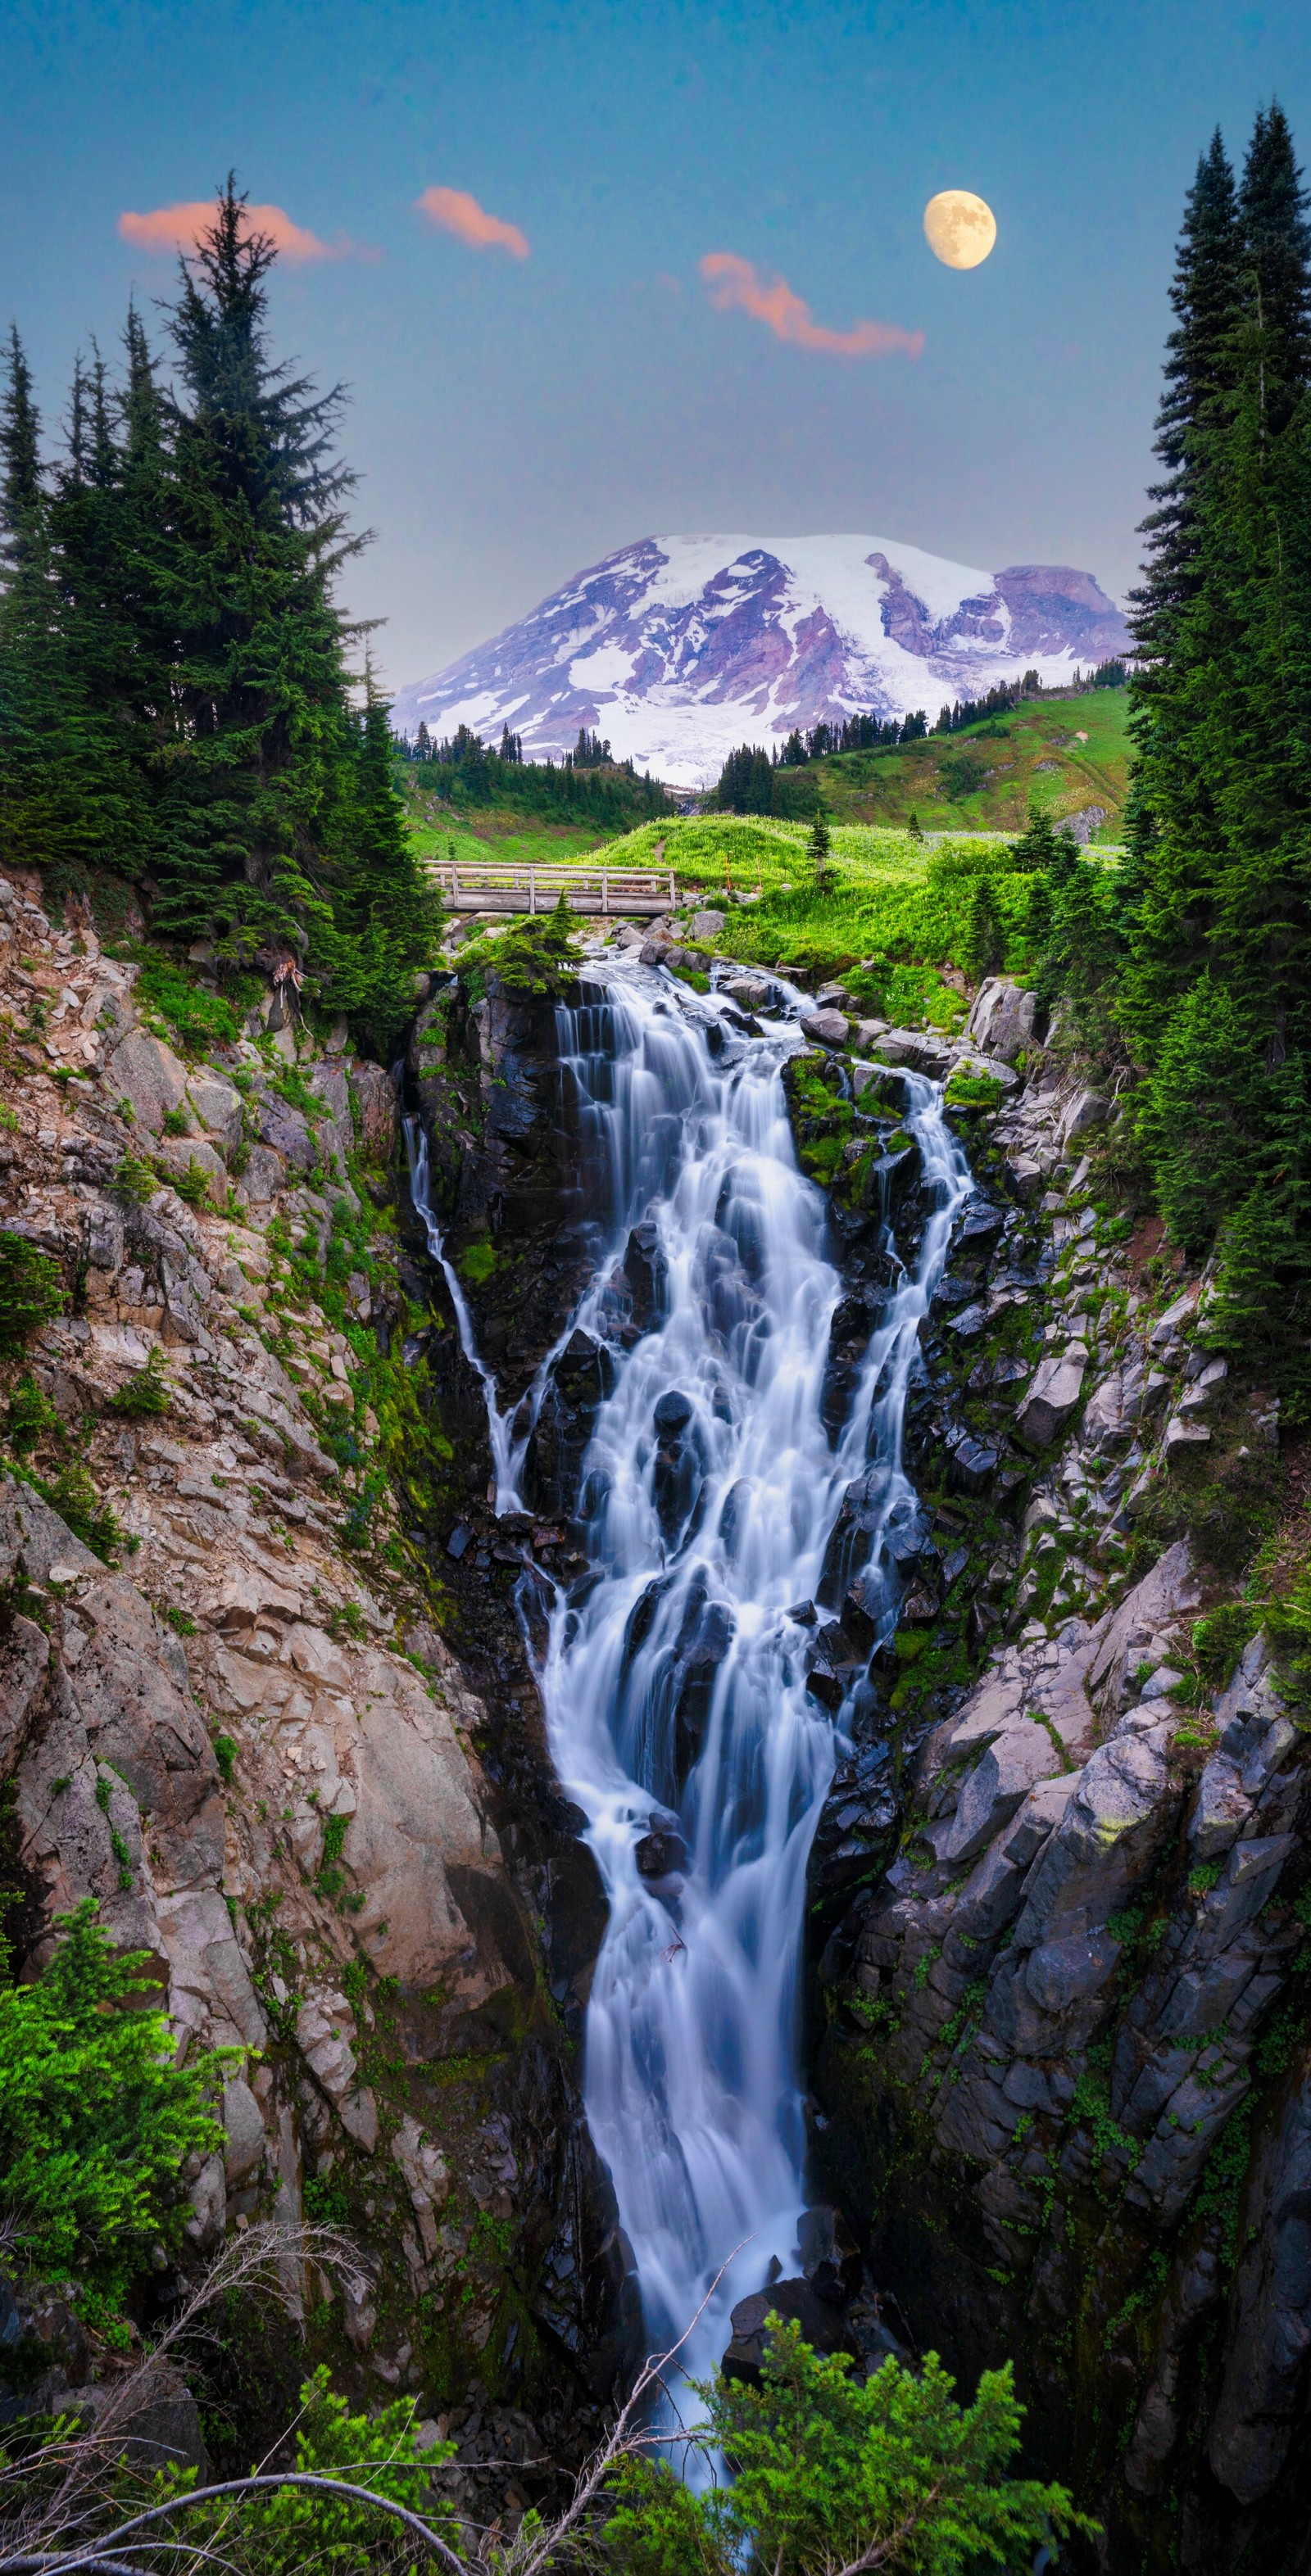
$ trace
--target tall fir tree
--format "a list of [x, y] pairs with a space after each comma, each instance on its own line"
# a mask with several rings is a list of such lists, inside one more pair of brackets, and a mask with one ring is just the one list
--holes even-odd
[[268, 354], [266, 281], [276, 246], [247, 223], [246, 202], [229, 176], [211, 224], [182, 277], [169, 325], [182, 383], [170, 410], [169, 542], [160, 561], [165, 601], [179, 640], [171, 730], [163, 745], [159, 922], [179, 935], [212, 934], [232, 962], [282, 946], [306, 956], [331, 915], [323, 884], [323, 848], [347, 764], [346, 628], [333, 600], [333, 577], [363, 541], [349, 533], [342, 504], [355, 478], [333, 453], [342, 388], [322, 394]]
[[347, 1015], [358, 1034], [386, 1061], [411, 1011], [415, 973], [432, 961], [440, 933], [441, 906], [436, 889], [416, 855], [392, 772], [395, 754], [387, 705], [375, 695], [370, 677], [365, 708], [352, 722], [350, 779], [339, 816], [333, 931], [321, 943], [330, 965], [324, 994], [329, 1005]]

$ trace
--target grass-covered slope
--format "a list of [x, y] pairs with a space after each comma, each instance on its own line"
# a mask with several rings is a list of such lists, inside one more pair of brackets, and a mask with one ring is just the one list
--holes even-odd
[[1128, 691], [1104, 688], [1075, 698], [1036, 700], [956, 733], [892, 748], [840, 754], [807, 765], [803, 775], [818, 785], [827, 810], [839, 822], [901, 824], [914, 812], [925, 831], [972, 829], [1021, 830], [1032, 799], [1050, 810], [1055, 821], [1100, 806], [1107, 819], [1094, 827], [1105, 838], [1115, 838], [1128, 787]]

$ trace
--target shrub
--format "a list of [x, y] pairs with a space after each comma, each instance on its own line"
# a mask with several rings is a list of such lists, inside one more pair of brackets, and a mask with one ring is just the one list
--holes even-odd
[[114, 1196], [131, 1205], [145, 1206], [160, 1184], [152, 1166], [129, 1150], [121, 1157], [112, 1177], [110, 1187]]
[[179, 1174], [169, 1172], [164, 1176], [180, 1198], [191, 1207], [198, 1208], [210, 1202], [211, 1174], [196, 1158], [191, 1157], [185, 1171]]
[[202, 988], [184, 966], [158, 953], [145, 953], [133, 996], [141, 1010], [163, 1021], [188, 1054], [202, 1053], [215, 1044], [233, 1045], [242, 1034], [240, 1012], [250, 1007], [262, 989], [257, 979], [243, 978], [233, 1000]]
[[482, 937], [470, 942], [462, 950], [457, 971], [463, 978], [480, 970], [493, 974], [509, 989], [558, 1000], [564, 984], [578, 976], [584, 960], [572, 934], [572, 920], [563, 890], [553, 913], [520, 920], [509, 931], [492, 938]]
[[[324, 2492], [286, 2487], [198, 2505], [178, 2518], [178, 2540], [217, 2549], [221, 2563], [237, 2576], [302, 2576], [307, 2568], [339, 2571], [339, 2576], [415, 2566], [415, 2541], [391, 2517], [347, 2497], [336, 2503]], [[454, 2549], [460, 2532], [450, 2507], [427, 2499], [435, 2468], [454, 2456], [455, 2444], [442, 2441], [420, 2451], [418, 2413], [413, 2399], [397, 2399], [373, 2414], [349, 2415], [347, 2401], [333, 2392], [327, 2365], [321, 2363], [301, 2389], [295, 2460], [296, 2471], [343, 2479], [417, 2512]], [[173, 2471], [162, 2493], [185, 2485], [185, 2474]], [[436, 2562], [425, 2553], [418, 2563], [430, 2567]]]
[[[25, 2235], [25, 2256], [33, 2269], [54, 2280], [69, 2276], [117, 2298], [133, 2273], [147, 2266], [156, 2241], [173, 2242], [180, 2227], [179, 2175], [187, 2160], [221, 2146], [223, 2131], [211, 2108], [225, 2052], [201, 2056], [179, 2069], [166, 2014], [141, 1999], [158, 1991], [140, 1974], [150, 1954], [114, 1951], [89, 1898], [59, 1922], [60, 1939], [51, 1959], [33, 1982], [0, 1987], [0, 2160], [5, 2198]], [[6, 1949], [0, 1973], [10, 1974]]]
[[133, 1374], [110, 1400], [109, 1409], [132, 1419], [167, 1414], [171, 1404], [171, 1392], [160, 1349], [156, 1346], [151, 1351], [144, 1367]]
[[618, 2508], [606, 2528], [607, 2557], [626, 2576], [728, 2576], [747, 2563], [771, 2570], [771, 2576], [816, 2576], [845, 2564], [882, 2565], [946, 2576], [983, 2566], [1028, 2567], [1038, 2547], [1067, 2531], [1094, 2532], [1061, 2487], [1009, 2479], [1004, 2473], [1018, 2447], [1021, 2409], [1014, 2398], [1011, 2365], [981, 2375], [974, 2403], [962, 2409], [936, 2355], [928, 2354], [919, 2375], [890, 2358], [862, 2386], [845, 2357], [820, 2358], [803, 2342], [797, 2325], [773, 2320], [759, 2387], [721, 2379], [697, 2388], [708, 2412], [707, 2436], [734, 2464], [733, 2486], [695, 2496], [666, 2469], [640, 2462], [620, 2472]]
[[944, 1094], [944, 1105], [949, 1109], [977, 1113], [995, 1111], [1004, 1097], [1004, 1085], [993, 1075], [972, 1073], [959, 1068], [953, 1071]]
[[163, 1133], [167, 1136], [175, 1138], [184, 1138], [192, 1133], [191, 1122], [184, 1109], [178, 1107], [167, 1111], [163, 1123]]
[[62, 1311], [68, 1301], [57, 1262], [40, 1252], [24, 1235], [0, 1229], [0, 1361], [19, 1352], [33, 1333], [43, 1324]]
[[59, 1423], [57, 1410], [37, 1384], [30, 1372], [25, 1372], [16, 1385], [7, 1410], [7, 1429], [11, 1451], [17, 1457], [27, 1456], [35, 1449], [44, 1433]]

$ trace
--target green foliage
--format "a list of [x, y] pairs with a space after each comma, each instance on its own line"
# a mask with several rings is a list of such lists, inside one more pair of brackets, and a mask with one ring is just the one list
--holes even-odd
[[[338, 2502], [322, 2491], [284, 2487], [198, 2505], [176, 2515], [179, 2539], [217, 2552], [236, 2576], [302, 2576], [307, 2568], [337, 2570], [337, 2576], [366, 2576], [366, 2571], [414, 2567], [416, 2542], [389, 2516], [345, 2496]], [[460, 2533], [450, 2508], [427, 2498], [435, 2469], [455, 2455], [455, 2444], [443, 2441], [419, 2450], [417, 2409], [412, 2399], [396, 2399], [374, 2413], [354, 2415], [332, 2388], [327, 2364], [320, 2364], [301, 2389], [294, 2464], [297, 2471], [340, 2479], [417, 2512], [454, 2549]], [[192, 2473], [171, 2472], [160, 2483], [160, 2496], [184, 2491]]]
[[128, 1150], [119, 1160], [109, 1184], [113, 1194], [130, 1205], [141, 1206], [147, 1204], [161, 1184], [152, 1165]]
[[40, 1326], [62, 1312], [68, 1300], [57, 1263], [39, 1251], [26, 1237], [4, 1228], [0, 1232], [0, 1361], [15, 1356]]
[[498, 935], [483, 935], [466, 943], [460, 954], [458, 969], [461, 979], [492, 972], [507, 989], [553, 1000], [559, 999], [566, 982], [572, 981], [582, 969], [583, 955], [573, 935], [572, 919], [563, 890], [553, 913], [517, 918], [512, 928]]
[[996, 1110], [1005, 1096], [1004, 1086], [996, 1076], [984, 1073], [975, 1073], [958, 1066], [953, 1070], [944, 1093], [944, 1105], [949, 1109], [970, 1112], [991, 1112]]
[[230, 1786], [234, 1779], [237, 1754], [239, 1749], [236, 1739], [221, 1732], [213, 1738], [213, 1747], [221, 1778], [225, 1786]]
[[341, 570], [359, 549], [344, 508], [354, 478], [333, 452], [343, 392], [322, 393], [273, 357], [268, 340], [268, 274], [277, 254], [229, 179], [167, 312], [174, 381], [165, 399], [139, 315], [128, 313], [123, 381], [114, 385], [101, 363], [74, 371], [66, 458], [46, 466], [29, 370], [15, 331], [0, 410], [0, 829], [7, 853], [84, 883], [88, 861], [152, 881], [152, 924], [170, 940], [207, 942], [217, 992], [156, 950], [142, 957], [137, 993], [148, 1023], [192, 1053], [235, 1041], [252, 998], [251, 964], [286, 961], [377, 1047], [395, 1036], [430, 944], [436, 905], [400, 816], [384, 708], [353, 709], [349, 630], [334, 596]]
[[[1194, 1255], [1209, 1246], [1223, 1217], [1246, 1199], [1254, 1174], [1254, 1158], [1266, 1102], [1266, 1080], [1250, 1025], [1232, 993], [1207, 975], [1182, 997], [1165, 1028], [1138, 1123], [1153, 1166], [1161, 1208], [1173, 1238]], [[1203, 1101], [1207, 1114], [1196, 1114]]]
[[171, 1405], [171, 1391], [160, 1348], [151, 1348], [146, 1365], [127, 1379], [110, 1400], [109, 1409], [131, 1418], [143, 1418], [167, 1414]]
[[[206, 989], [193, 971], [161, 951], [131, 945], [125, 953], [139, 962], [140, 970], [134, 988], [134, 999], [144, 1018], [161, 1023], [161, 1032], [170, 1035], [188, 1055], [198, 1055], [217, 1045], [234, 1045], [241, 1034], [241, 1012], [256, 1002], [262, 987], [254, 977], [239, 978], [232, 997]], [[181, 1125], [170, 1126], [168, 1117], [164, 1120], [166, 1134], [186, 1134], [185, 1112], [172, 1112], [169, 1117], [184, 1119]]]
[[1260, 1625], [1261, 1613], [1257, 1605], [1244, 1601], [1227, 1601], [1200, 1617], [1192, 1628], [1191, 1641], [1194, 1658], [1204, 1681], [1220, 1687], [1228, 1683], [1240, 1655]]
[[982, 2374], [973, 2404], [958, 2406], [952, 2381], [931, 2353], [918, 2374], [889, 2359], [862, 2385], [844, 2357], [820, 2358], [805, 2344], [796, 2325], [773, 2320], [759, 2388], [721, 2379], [697, 2389], [706, 2407], [707, 2438], [733, 2462], [733, 2485], [694, 2496], [667, 2469], [640, 2463], [620, 2472], [617, 2508], [605, 2528], [605, 2560], [627, 2576], [728, 2576], [748, 2561], [781, 2576], [816, 2576], [857, 2559], [926, 2576], [965, 2576], [990, 2565], [1008, 2570], [1028, 2565], [1036, 2548], [1071, 2531], [1094, 2532], [1062, 2488], [1009, 2478], [1006, 2471], [1018, 2447], [1021, 2411], [1014, 2397], [1010, 2366]]
[[166, 2015], [145, 1998], [159, 1991], [142, 1974], [149, 1954], [116, 1952], [96, 1920], [95, 1902], [86, 1900], [57, 1925], [60, 1937], [50, 1960], [33, 1982], [0, 1987], [0, 2161], [6, 2200], [26, 2233], [25, 2258], [49, 2279], [69, 2276], [114, 2298], [148, 2261], [156, 2241], [174, 2242], [181, 2224], [179, 2173], [193, 2155], [208, 2155], [223, 2139], [211, 2105], [221, 2074], [222, 2053], [203, 2056], [179, 2069]]
[[25, 1372], [18, 1381], [8, 1404], [6, 1422], [10, 1449], [16, 1458], [30, 1455], [45, 1434], [59, 1425], [59, 1416], [56, 1409], [38, 1385], [30, 1372]]
[[110, 1562], [123, 1539], [123, 1531], [110, 1505], [101, 1502], [88, 1467], [78, 1458], [64, 1465], [51, 1483], [35, 1476], [31, 1479], [42, 1496], [62, 1517], [70, 1530], [104, 1562]]
[[462, 1277], [475, 1286], [485, 1285], [497, 1268], [498, 1258], [495, 1248], [489, 1239], [472, 1242], [459, 1257], [458, 1267]]
[[183, 1172], [177, 1173], [169, 1170], [166, 1174], [167, 1183], [186, 1204], [196, 1209], [211, 1203], [211, 1188], [212, 1176], [206, 1166], [192, 1156]]
[[177, 1138], [189, 1136], [192, 1132], [192, 1123], [185, 1110], [176, 1107], [166, 1113], [163, 1123], [163, 1132], [166, 1136]]

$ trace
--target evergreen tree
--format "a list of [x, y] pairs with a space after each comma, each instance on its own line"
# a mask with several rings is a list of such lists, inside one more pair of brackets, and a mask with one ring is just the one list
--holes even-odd
[[325, 998], [350, 1019], [357, 1036], [386, 1062], [412, 1008], [415, 972], [432, 962], [440, 932], [441, 906], [434, 884], [417, 859], [392, 774], [393, 746], [387, 706], [370, 689], [366, 708], [353, 725], [351, 773], [339, 820], [340, 856], [334, 872], [338, 882], [332, 930], [321, 935], [321, 948], [329, 963]]
[[990, 887], [985, 876], [975, 881], [970, 900], [964, 942], [959, 961], [969, 981], [977, 984], [1001, 967], [1003, 956], [1003, 933]]
[[831, 853], [831, 834], [826, 814], [821, 805], [816, 811], [809, 836], [809, 855], [814, 877], [816, 892], [826, 894], [831, 888], [833, 880]]
[[271, 239], [251, 230], [231, 176], [193, 260], [182, 264], [180, 292], [168, 322], [181, 376], [180, 397], [170, 405], [170, 533], [162, 558], [164, 596], [180, 642], [170, 731], [163, 745], [159, 923], [179, 935], [215, 934], [230, 961], [291, 945], [304, 959], [331, 917], [322, 889], [322, 844], [349, 764], [344, 629], [332, 595], [333, 577], [362, 542], [348, 534], [342, 504], [354, 478], [332, 453], [342, 388], [322, 394], [269, 356], [266, 277], [276, 255]]

